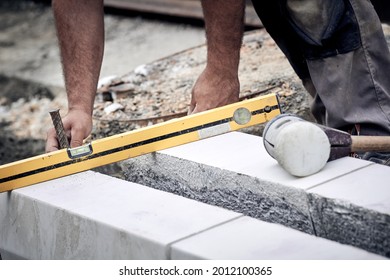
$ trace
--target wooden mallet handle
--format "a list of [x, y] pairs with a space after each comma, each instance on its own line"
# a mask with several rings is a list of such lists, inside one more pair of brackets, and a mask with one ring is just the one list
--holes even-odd
[[351, 151], [354, 152], [390, 152], [390, 136], [351, 136], [352, 142], [351, 147]]

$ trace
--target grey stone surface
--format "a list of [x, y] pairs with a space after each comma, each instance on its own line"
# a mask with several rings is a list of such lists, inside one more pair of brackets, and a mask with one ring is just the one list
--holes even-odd
[[224, 208], [265, 221], [278, 223], [309, 233], [313, 233], [305, 191], [295, 188], [287, 187], [280, 184], [262, 180], [257, 178], [186, 160], [158, 153], [153, 153], [122, 162], [124, 173], [127, 180], [151, 187]]
[[376, 260], [385, 258], [363, 250], [311, 235], [283, 226], [244, 216], [237, 213], [157, 190], [89, 171], [16, 190], [0, 194], [0, 251], [4, 259], [174, 259], [284, 259], [361, 259]]
[[0, 250], [0, 260], [25, 260], [19, 256], [5, 250], [1, 249]]
[[383, 255], [390, 258], [390, 216], [386, 214], [378, 212], [352, 204], [343, 200], [329, 198], [314, 194], [308, 194], [311, 216], [312, 217], [316, 235], [318, 236], [337, 241], [344, 244], [348, 244], [362, 248], [368, 251]]
[[[310, 187], [306, 190], [272, 182], [244, 174], [215, 167], [186, 159], [170, 156], [164, 153], [156, 153], [124, 161], [122, 165], [127, 180], [201, 201], [210, 204], [226, 208], [260, 220], [281, 224], [301, 231], [361, 248], [390, 258], [390, 214], [372, 210], [360, 205], [348, 202], [348, 197], [341, 199], [319, 195], [310, 192]], [[342, 176], [337, 176], [330, 181], [340, 178], [349, 174], [349, 172]], [[354, 172], [358, 173], [372, 165], [368, 166]]]
[[308, 191], [311, 213], [317, 235], [331, 239], [361, 247], [374, 252], [382, 252], [383, 255], [390, 257], [390, 191], [389, 184], [390, 176], [389, 167], [383, 165], [373, 164], [357, 171], [343, 176], [313, 188]]

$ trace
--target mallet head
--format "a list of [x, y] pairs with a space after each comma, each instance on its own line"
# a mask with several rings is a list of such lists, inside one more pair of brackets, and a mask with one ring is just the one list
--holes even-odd
[[267, 151], [286, 171], [295, 176], [301, 177], [311, 175], [321, 170], [327, 162], [330, 156], [331, 146], [327, 134], [318, 126], [293, 115], [282, 114], [270, 121], [265, 128], [263, 135], [263, 139], [264, 145]]

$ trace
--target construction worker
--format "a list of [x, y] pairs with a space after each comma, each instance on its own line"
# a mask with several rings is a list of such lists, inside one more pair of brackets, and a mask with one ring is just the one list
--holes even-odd
[[[390, 71], [390, 55], [378, 16], [369, 0], [253, 0], [253, 4], [264, 26], [284, 53], [307, 90], [313, 96], [312, 112], [319, 123], [356, 134], [367, 135], [390, 135], [390, 80], [387, 76]], [[104, 44], [103, 0], [52, 0], [61, 51], [69, 108], [68, 114], [63, 119], [65, 129], [70, 136], [72, 147], [78, 146], [90, 134], [92, 127], [92, 109], [102, 60]], [[239, 89], [238, 69], [243, 32], [243, 24], [245, 0], [202, 0], [206, 30], [207, 44], [207, 66], [196, 82], [193, 88], [189, 112], [196, 113], [238, 101]], [[58, 149], [58, 145], [54, 129], [49, 129], [46, 150], [51, 151]], [[372, 153], [368, 155], [381, 163], [390, 163], [387, 159]]]

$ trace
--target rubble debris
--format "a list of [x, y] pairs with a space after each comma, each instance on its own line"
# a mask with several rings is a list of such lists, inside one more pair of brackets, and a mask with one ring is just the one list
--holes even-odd
[[[191, 90], [197, 78], [204, 68], [206, 61], [206, 46], [204, 45], [186, 50], [146, 65], [141, 65], [131, 72], [119, 77], [101, 80], [96, 99], [94, 111], [94, 118], [95, 124], [92, 138], [95, 139], [119, 133], [168, 120], [174, 117], [186, 116], [191, 97]], [[274, 92], [279, 94], [283, 108], [292, 113], [297, 114], [306, 119], [311, 119], [308, 97], [298, 78], [284, 56], [267, 33], [263, 29], [245, 34], [244, 40], [241, 52], [240, 74], [241, 90], [240, 95], [241, 99]], [[110, 101], [121, 108], [106, 115], [106, 101]], [[261, 134], [262, 128], [257, 127], [244, 130], [250, 133]]]

